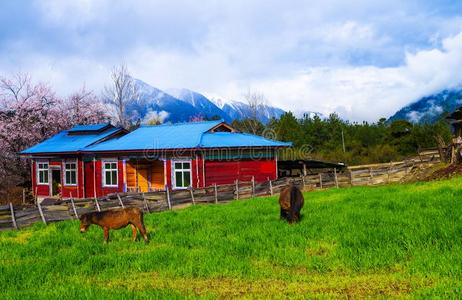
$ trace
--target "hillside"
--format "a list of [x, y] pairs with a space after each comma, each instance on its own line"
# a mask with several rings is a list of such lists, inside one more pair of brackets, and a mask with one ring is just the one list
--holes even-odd
[[92, 226], [87, 234], [79, 234], [77, 220], [51, 224], [47, 227], [41, 224], [25, 230], [0, 232], [0, 283], [4, 299], [43, 298], [109, 298], [164, 298], [301, 297], [371, 297], [460, 298], [462, 289], [462, 230], [460, 201], [462, 177], [444, 181], [376, 187], [358, 187], [305, 193], [306, 204], [302, 211], [303, 219], [299, 224], [289, 225], [279, 220], [277, 198], [272, 197], [233, 202], [221, 205], [195, 206], [186, 209], [146, 215], [145, 222], [151, 237], [150, 244], [130, 242], [131, 232], [129, 228], [111, 232], [111, 242], [104, 246], [102, 229]]
[[[201, 116], [208, 119], [219, 118], [223, 119], [229, 123], [236, 119], [241, 120], [247, 118], [251, 115], [249, 105], [243, 102], [237, 101], [226, 102], [220, 108], [216, 103], [200, 93], [186, 89], [169, 89], [164, 91], [152, 86], [141, 80], [133, 78], [137, 94], [136, 98], [128, 102], [126, 108], [126, 112], [130, 119], [135, 122], [139, 119], [146, 122], [152, 114], [162, 116], [162, 121], [175, 123], [180, 122], [189, 122], [191, 118]], [[264, 105], [258, 112], [257, 117], [261, 122], [266, 124], [271, 118], [279, 118], [284, 112], [283, 110], [269, 105]]]
[[401, 109], [392, 116], [390, 117], [389, 121], [400, 120], [406, 120], [415, 123], [432, 123], [437, 121], [445, 113], [452, 112], [462, 105], [462, 89], [452, 89], [450, 90], [444, 90], [438, 93], [424, 97]]

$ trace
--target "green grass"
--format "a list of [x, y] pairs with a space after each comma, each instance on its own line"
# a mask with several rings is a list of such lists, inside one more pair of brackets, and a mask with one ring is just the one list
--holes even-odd
[[254, 298], [353, 297], [421, 297], [461, 298], [462, 292], [462, 177], [444, 181], [379, 187], [361, 187], [306, 193], [302, 222], [295, 225], [289, 225], [279, 220], [277, 197], [272, 197], [238, 201], [221, 205], [198, 206], [145, 216], [145, 221], [152, 243], [130, 242], [131, 228], [111, 232], [111, 242], [105, 246], [101, 229], [93, 226], [87, 234], [79, 234], [77, 220], [45, 225], [40, 224], [28, 229], [0, 233], [0, 284], [2, 299], [15, 298], [92, 298], [219, 298], [242, 297]]

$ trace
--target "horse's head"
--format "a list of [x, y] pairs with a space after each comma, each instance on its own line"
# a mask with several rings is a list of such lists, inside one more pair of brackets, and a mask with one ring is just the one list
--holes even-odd
[[80, 217], [80, 232], [82, 233], [86, 232], [88, 228], [91, 224], [91, 219], [89, 215], [87, 214], [85, 214]]

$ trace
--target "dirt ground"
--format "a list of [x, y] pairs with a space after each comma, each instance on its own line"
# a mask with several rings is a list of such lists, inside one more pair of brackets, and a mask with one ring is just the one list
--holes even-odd
[[447, 179], [458, 175], [462, 175], [462, 164], [449, 164], [441, 163], [429, 167], [427, 166], [420, 166], [413, 169], [403, 182], [429, 181], [437, 180], [442, 179]]
[[440, 169], [436, 170], [430, 174], [429, 175], [426, 179], [429, 180], [433, 180], [444, 179], [459, 175], [462, 175], [462, 164], [450, 164], [452, 165], [447, 165]]

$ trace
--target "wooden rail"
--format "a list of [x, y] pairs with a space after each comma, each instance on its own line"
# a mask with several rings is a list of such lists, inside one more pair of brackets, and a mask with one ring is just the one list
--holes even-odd
[[430, 166], [440, 161], [434, 159], [434, 151], [428, 155], [405, 161], [380, 164], [374, 164], [350, 167], [340, 173], [335, 170], [322, 173], [293, 178], [283, 178], [273, 181], [269, 180], [258, 183], [253, 180], [246, 182], [236, 180], [233, 184], [223, 185], [213, 185], [209, 187], [192, 189], [167, 191], [117, 193], [98, 198], [75, 199], [71, 198], [52, 205], [19, 206], [7, 205], [0, 206], [0, 230], [4, 230], [27, 227], [37, 222], [50, 223], [64, 220], [77, 219], [84, 213], [123, 207], [138, 207], [149, 213], [168, 210], [185, 204], [218, 203], [226, 202], [254, 197], [278, 194], [281, 190], [290, 180], [304, 190], [310, 190], [336, 187], [340, 188], [345, 187], [369, 185], [375, 185], [401, 182], [414, 168]]

